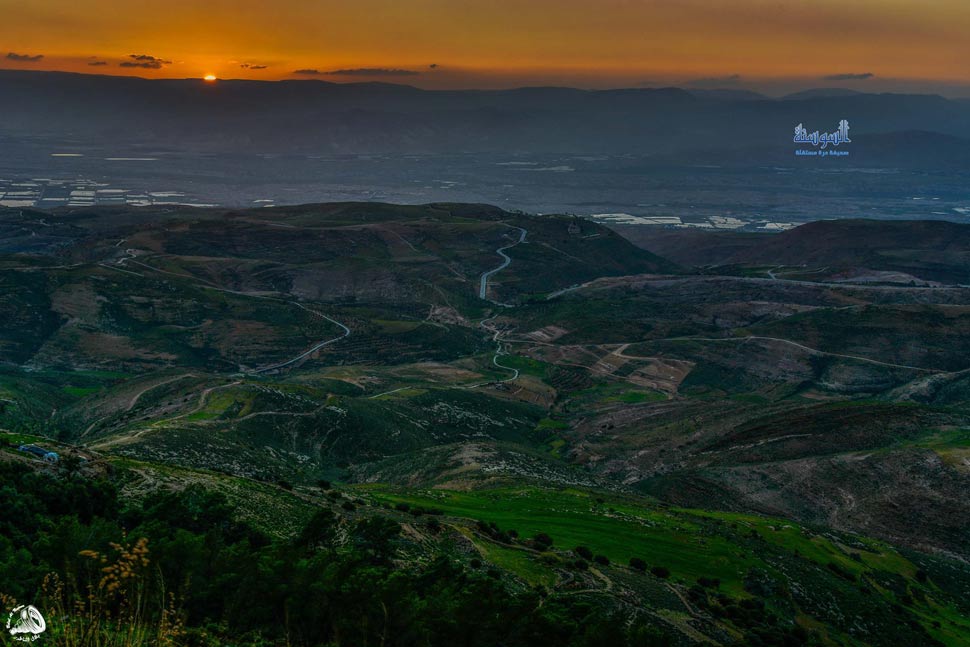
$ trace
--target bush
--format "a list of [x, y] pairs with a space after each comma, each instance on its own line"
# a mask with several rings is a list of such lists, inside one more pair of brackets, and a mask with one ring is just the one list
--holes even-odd
[[629, 561], [629, 565], [631, 568], [640, 572], [645, 572], [647, 569], [647, 563], [643, 559], [636, 557], [632, 557]]
[[533, 541], [536, 546], [541, 548], [542, 550], [546, 550], [554, 544], [553, 540], [548, 534], [544, 533], [539, 533], [533, 537]]
[[841, 567], [840, 565], [834, 562], [827, 562], [827, 568], [838, 576], [850, 582], [855, 582], [856, 579], [855, 575]]
[[655, 566], [651, 569], [651, 573], [655, 576], [662, 579], [666, 579], [670, 577], [671, 573], [669, 569], [663, 566]]
[[598, 564], [602, 566], [609, 566], [610, 560], [606, 556], [602, 555], [596, 555], [593, 560]]
[[317, 482], [317, 487], [320, 489], [325, 491], [331, 489], [332, 485], [330, 481], [325, 479], [319, 479]]
[[574, 553], [580, 557], [586, 560], [593, 560], [593, 554], [591, 550], [585, 546], [578, 546], [573, 549]]

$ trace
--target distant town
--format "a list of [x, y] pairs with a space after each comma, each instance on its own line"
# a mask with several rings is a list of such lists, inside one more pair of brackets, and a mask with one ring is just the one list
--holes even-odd
[[34, 178], [26, 180], [14, 180], [0, 178], [0, 207], [19, 208], [31, 207], [49, 209], [61, 207], [83, 207], [117, 205], [146, 206], [172, 204], [196, 206], [217, 206], [213, 204], [201, 203], [194, 203], [186, 198], [184, 193], [176, 191], [160, 191], [146, 192], [113, 187], [112, 184], [85, 179], [76, 179], [70, 180], [43, 178]]

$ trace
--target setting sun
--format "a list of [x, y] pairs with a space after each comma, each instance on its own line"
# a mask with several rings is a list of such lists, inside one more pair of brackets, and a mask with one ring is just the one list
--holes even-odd
[[210, 82], [214, 82], [218, 80], [216, 76], [212, 74], [208, 74], [203, 77], [203, 81]]

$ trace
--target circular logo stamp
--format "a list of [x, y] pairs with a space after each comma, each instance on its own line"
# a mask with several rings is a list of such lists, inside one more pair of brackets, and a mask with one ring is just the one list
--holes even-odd
[[42, 614], [33, 605], [19, 605], [11, 611], [6, 622], [6, 627], [13, 639], [22, 642], [34, 642], [46, 629], [46, 623]]

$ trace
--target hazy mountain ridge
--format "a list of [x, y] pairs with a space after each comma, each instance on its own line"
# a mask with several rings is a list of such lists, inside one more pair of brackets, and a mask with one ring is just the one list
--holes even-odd
[[790, 145], [789, 131], [799, 122], [821, 130], [834, 129], [841, 118], [850, 119], [855, 134], [927, 129], [955, 136], [970, 137], [970, 117], [961, 103], [933, 95], [853, 94], [835, 97], [810, 95], [774, 100], [744, 95], [667, 88], [587, 91], [567, 88], [529, 88], [493, 91], [427, 91], [408, 86], [371, 83], [337, 84], [314, 80], [270, 82], [241, 81], [161, 80], [0, 70], [0, 95], [8, 104], [2, 127], [10, 137], [26, 132], [76, 140], [138, 141], [157, 146], [165, 144], [224, 153], [255, 146], [266, 152], [353, 151], [358, 153], [487, 151], [577, 152], [610, 154], [683, 151], [712, 146], [729, 149], [760, 144]]
[[749, 234], [620, 226], [616, 229], [642, 247], [688, 266], [771, 265], [800, 267], [806, 270], [825, 268], [829, 274], [861, 268], [874, 270], [903, 272], [925, 280], [964, 284], [970, 282], [970, 225], [945, 221], [902, 222], [848, 219], [811, 222], [778, 234]]

